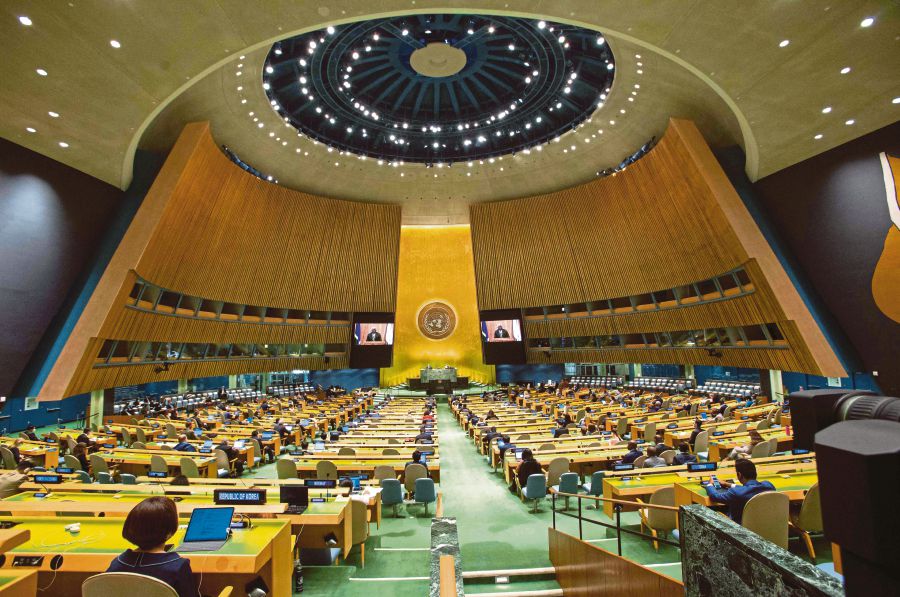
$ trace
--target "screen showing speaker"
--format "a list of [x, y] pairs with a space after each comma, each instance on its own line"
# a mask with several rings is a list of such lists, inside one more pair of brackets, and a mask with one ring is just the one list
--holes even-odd
[[350, 357], [350, 368], [375, 368], [388, 367], [392, 364], [394, 336], [394, 313], [373, 313], [355, 313], [353, 317]]
[[480, 321], [483, 359], [486, 364], [521, 364], [526, 362], [525, 346], [521, 314], [520, 310], [493, 310], [480, 312]]

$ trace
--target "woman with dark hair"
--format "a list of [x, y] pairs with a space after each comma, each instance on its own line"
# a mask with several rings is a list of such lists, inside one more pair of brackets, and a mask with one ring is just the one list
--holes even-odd
[[542, 474], [543, 470], [539, 462], [536, 461], [531, 450], [526, 448], [522, 453], [522, 459], [517, 469], [517, 476], [521, 489], [526, 486], [528, 477], [533, 474]]
[[83, 471], [87, 472], [90, 470], [89, 463], [87, 456], [88, 452], [88, 446], [84, 443], [76, 443], [72, 451], [72, 455], [79, 460]]
[[108, 567], [107, 572], [126, 572], [145, 575], [161, 580], [175, 589], [180, 597], [199, 597], [198, 587], [195, 585], [189, 560], [173, 552], [166, 552], [166, 542], [174, 535], [178, 528], [178, 515], [175, 503], [169, 497], [155, 496], [146, 499], [136, 505], [129, 513], [125, 520], [121, 535], [138, 549], [129, 549], [115, 558]]

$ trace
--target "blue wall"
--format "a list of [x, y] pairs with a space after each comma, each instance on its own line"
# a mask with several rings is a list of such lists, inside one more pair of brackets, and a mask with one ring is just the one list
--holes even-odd
[[[789, 393], [796, 391], [801, 387], [805, 389], [816, 388], [828, 388], [827, 378], [819, 376], [795, 372], [782, 372], [782, 382], [786, 386]], [[855, 389], [868, 390], [878, 393], [882, 393], [874, 378], [869, 374], [857, 373], [852, 378], [846, 377], [839, 378], [841, 383], [841, 388], [851, 390]]]
[[557, 382], [564, 377], [564, 365], [560, 364], [529, 364], [525, 365], [496, 365], [496, 378], [498, 383], [512, 383], [518, 381], [546, 382], [548, 379]]
[[703, 385], [707, 379], [729, 380], [756, 383], [760, 383], [760, 370], [752, 368], [729, 367], [721, 366], [707, 366], [697, 365], [694, 369], [696, 379], [698, 385]]
[[193, 386], [195, 391], [213, 390], [217, 390], [222, 387], [228, 387], [229, 380], [228, 376], [218, 376], [214, 377], [196, 378], [188, 380], [188, 387]]
[[[682, 366], [671, 364], [641, 364], [641, 377], [661, 377], [678, 378], [683, 376], [682, 370]], [[633, 378], [634, 374], [633, 365], [629, 368]]]
[[12, 433], [24, 430], [29, 424], [39, 427], [56, 424], [58, 420], [69, 422], [83, 417], [90, 402], [90, 394], [82, 394], [57, 401], [39, 403], [39, 409], [24, 411], [25, 398], [9, 398], [0, 416], [0, 430], [3, 434]]
[[324, 389], [332, 385], [337, 385], [349, 390], [364, 387], [377, 387], [379, 384], [379, 369], [375, 368], [367, 369], [350, 369], [315, 371], [310, 371], [309, 376], [309, 383], [321, 385]]

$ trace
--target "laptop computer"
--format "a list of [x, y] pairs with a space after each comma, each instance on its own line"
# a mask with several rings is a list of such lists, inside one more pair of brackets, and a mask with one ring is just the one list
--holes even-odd
[[301, 485], [280, 485], [280, 502], [287, 504], [285, 512], [292, 514], [302, 514], [308, 507], [309, 502], [308, 491], [308, 487]]
[[193, 510], [183, 541], [174, 551], [181, 552], [215, 551], [221, 548], [227, 540], [229, 528], [234, 512], [234, 507], [213, 507], [209, 508], [197, 508]]
[[241, 450], [244, 448], [245, 444], [245, 440], [236, 440], [234, 443], [233, 447], [237, 450]]

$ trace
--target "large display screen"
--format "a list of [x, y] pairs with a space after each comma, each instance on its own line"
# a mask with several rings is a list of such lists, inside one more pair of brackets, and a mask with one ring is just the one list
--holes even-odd
[[364, 346], [375, 345], [373, 346], [393, 345], [394, 323], [370, 323], [362, 322], [354, 324], [354, 342], [359, 345]]
[[509, 319], [504, 320], [484, 321], [481, 323], [483, 340], [487, 342], [522, 342], [520, 319]]

